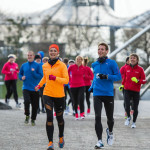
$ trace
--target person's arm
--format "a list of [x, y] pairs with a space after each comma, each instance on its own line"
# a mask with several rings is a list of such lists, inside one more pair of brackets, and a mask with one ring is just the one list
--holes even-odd
[[10, 69], [8, 72], [7, 65], [8, 64], [4, 64], [4, 65], [1, 72], [3, 74], [11, 74]]
[[136, 83], [139, 84], [145, 84], [146, 83], [146, 79], [145, 74], [143, 68], [141, 68], [140, 74], [140, 78], [139, 79], [135, 77], [132, 77], [131, 80]]
[[111, 68], [113, 72], [114, 73], [110, 75], [109, 73], [108, 75], [108, 80], [117, 81], [121, 80], [121, 76], [119, 68], [116, 62], [114, 61], [112, 61], [111, 64]]
[[39, 64], [38, 65], [36, 69], [34, 69], [33, 67], [31, 71], [33, 76], [37, 79], [41, 79], [43, 76], [42, 70]]
[[23, 65], [22, 65], [19, 72], [19, 79], [22, 80], [23, 75], [24, 77]]
[[[43, 77], [39, 83], [38, 85], [41, 87], [46, 83], [46, 74], [45, 73], [43, 68], [43, 70]], [[42, 69], [43, 67], [42, 65]]]
[[66, 65], [65, 65], [63, 66], [62, 67], [62, 77], [57, 77], [56, 75], [56, 80], [54, 81], [64, 84], [68, 84], [69, 80], [68, 70], [67, 69]]

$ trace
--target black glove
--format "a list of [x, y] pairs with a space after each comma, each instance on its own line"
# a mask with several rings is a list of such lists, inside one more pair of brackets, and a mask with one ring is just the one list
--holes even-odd
[[102, 79], [108, 79], [108, 75], [100, 74], [98, 74], [99, 78]]

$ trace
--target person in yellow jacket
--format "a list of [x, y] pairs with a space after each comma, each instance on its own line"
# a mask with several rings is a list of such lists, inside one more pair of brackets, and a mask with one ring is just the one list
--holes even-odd
[[49, 140], [48, 149], [46, 150], [52, 150], [54, 149], [53, 140], [54, 125], [53, 124], [53, 107], [56, 113], [56, 118], [58, 123], [59, 133], [59, 140], [58, 144], [60, 148], [63, 148], [64, 146], [64, 121], [63, 117], [64, 107], [64, 99], [65, 95], [64, 90], [64, 84], [68, 84], [69, 78], [67, 68], [65, 64], [59, 60], [59, 56], [58, 58], [59, 52], [59, 46], [55, 44], [53, 44], [49, 46], [49, 54], [50, 58], [47, 63], [46, 63], [42, 66], [43, 70], [43, 77], [39, 83], [35, 88], [36, 92], [37, 91], [45, 84], [44, 92], [43, 93], [43, 97], [45, 105], [47, 115], [46, 128], [48, 139]]

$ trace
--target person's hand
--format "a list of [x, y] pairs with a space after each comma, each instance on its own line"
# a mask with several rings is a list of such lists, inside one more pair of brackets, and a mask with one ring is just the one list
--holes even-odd
[[22, 76], [22, 80], [25, 80], [26, 77], [24, 76]]
[[88, 90], [88, 92], [92, 93], [93, 92], [93, 88], [91, 86]]
[[35, 71], [34, 67], [33, 69], [32, 67], [31, 71]]
[[56, 80], [56, 76], [50, 75], [49, 76], [49, 80]]
[[40, 85], [36, 85], [38, 86], [35, 86], [35, 91], [37, 91], [41, 88]]
[[99, 72], [96, 76], [98, 77], [96, 78], [104, 79], [108, 79], [108, 75], [103, 74], [99, 74]]
[[119, 91], [122, 91], [124, 89], [124, 85], [122, 85], [119, 87]]
[[132, 77], [131, 80], [136, 83], [140, 82], [139, 81], [136, 77]]

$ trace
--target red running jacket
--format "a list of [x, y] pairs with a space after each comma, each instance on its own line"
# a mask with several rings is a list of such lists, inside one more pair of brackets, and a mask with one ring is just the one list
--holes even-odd
[[69, 84], [71, 88], [76, 87], [80, 87], [85, 86], [84, 82], [85, 70], [83, 65], [82, 65], [78, 67], [79, 66], [75, 64], [70, 66], [69, 66], [68, 70], [69, 78]]
[[84, 66], [85, 72], [84, 80], [85, 86], [91, 86], [91, 79], [92, 81], [94, 77], [93, 72], [92, 72], [90, 67], [86, 66]]
[[[123, 86], [124, 84], [124, 88], [125, 90], [129, 90], [139, 92], [141, 87], [141, 84], [145, 84], [146, 82], [145, 74], [143, 68], [141, 67], [137, 64], [137, 66], [136, 64], [133, 68], [129, 65], [126, 66], [124, 72], [124, 76], [122, 84]], [[138, 83], [133, 82], [131, 79], [132, 77], [136, 77], [139, 81]]]
[[1, 74], [5, 74], [5, 78], [4, 79], [5, 81], [10, 80], [17, 80], [18, 77], [17, 76], [19, 72], [18, 65], [19, 64], [15, 63], [6, 62], [3, 67], [1, 72], [3, 73]]

